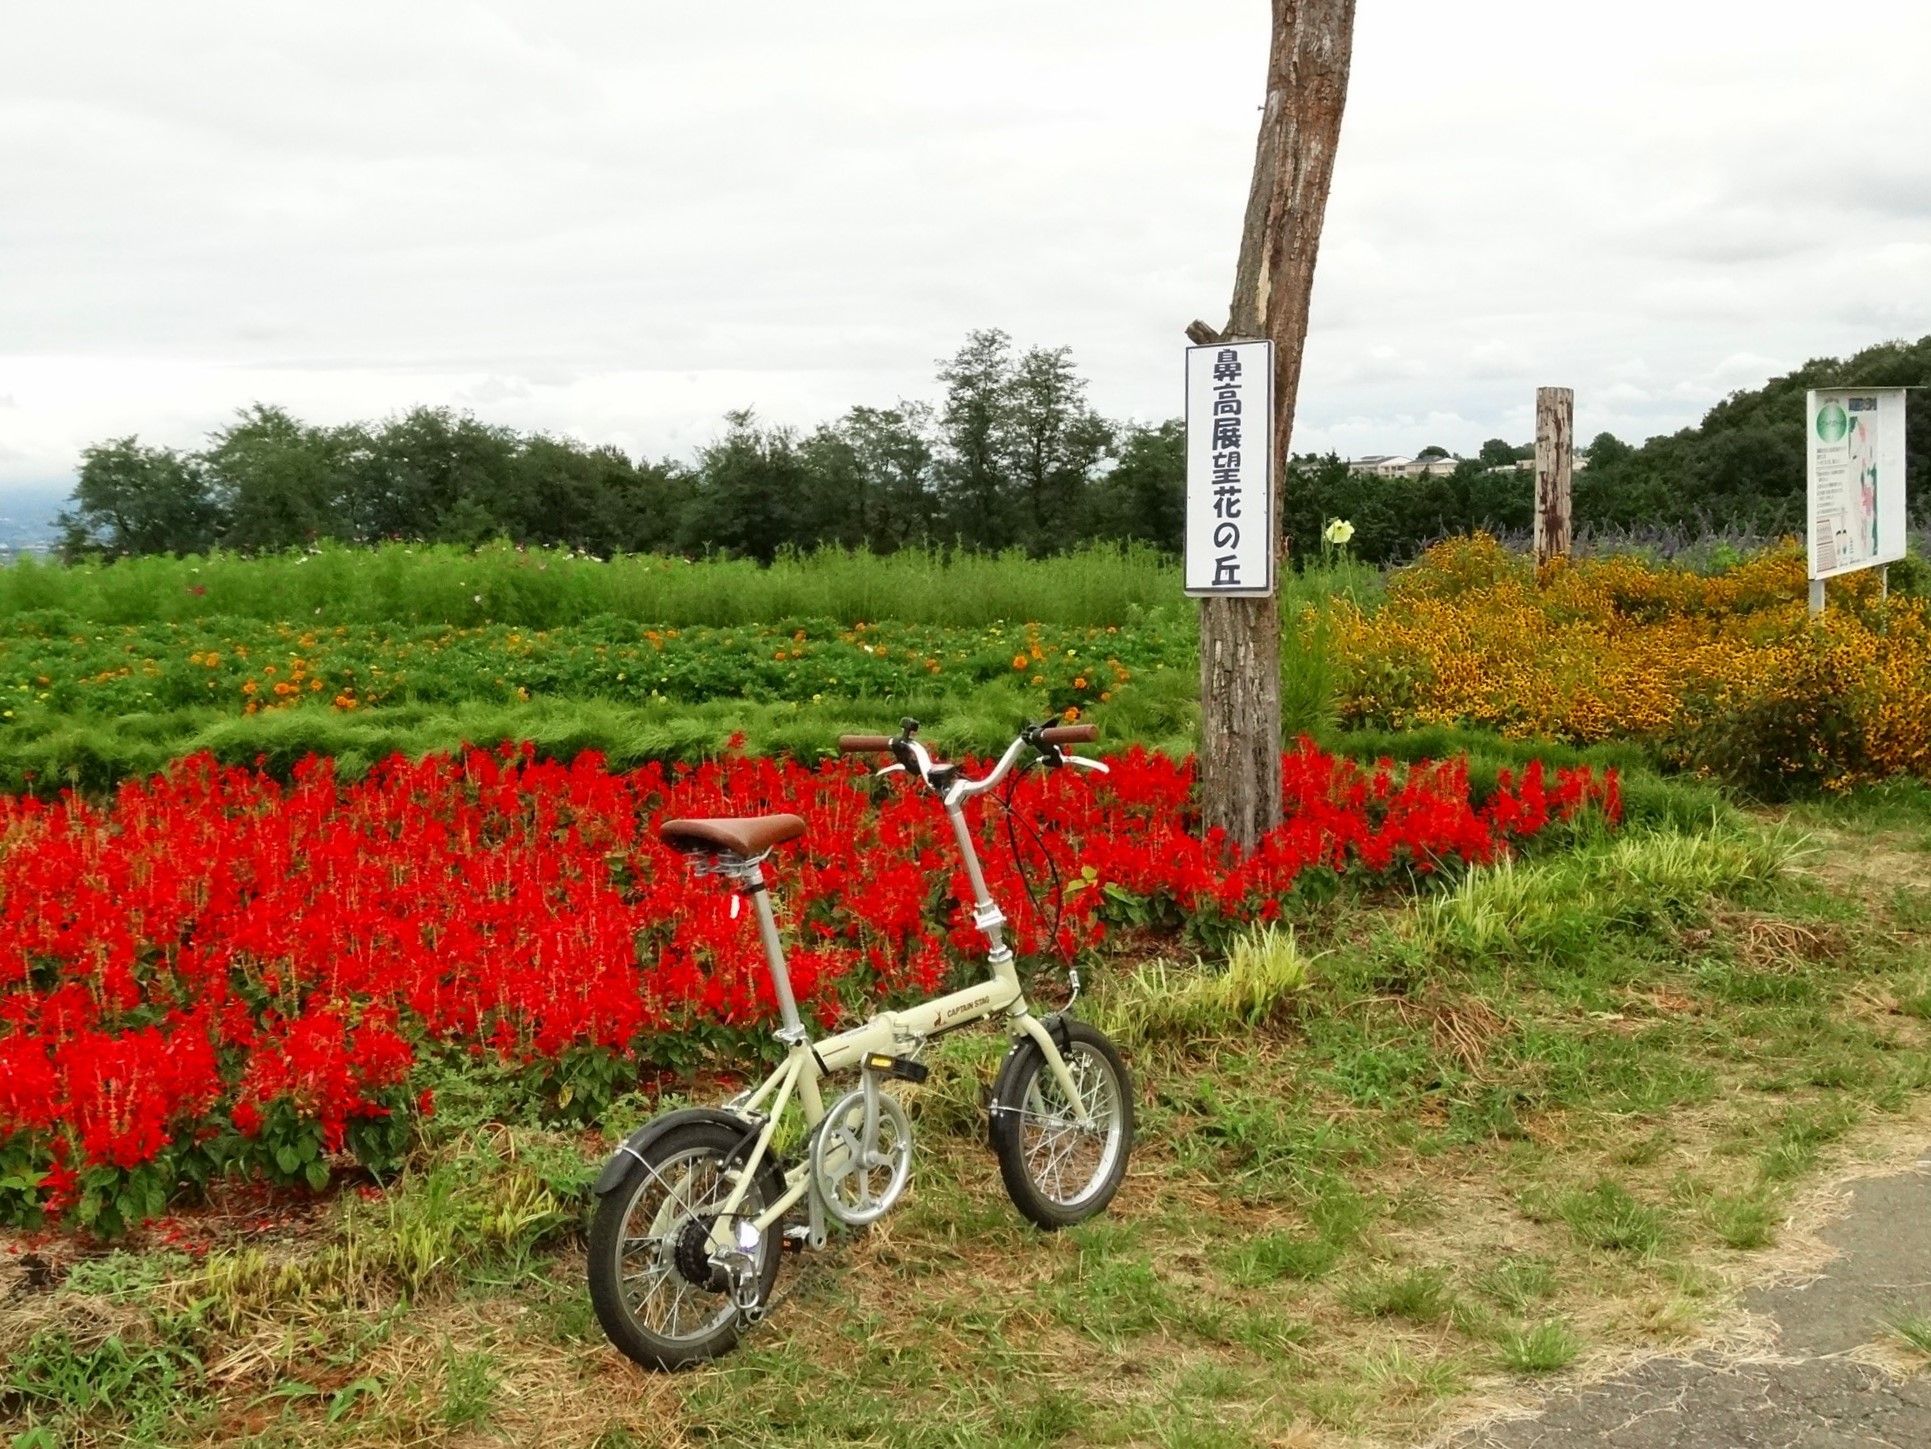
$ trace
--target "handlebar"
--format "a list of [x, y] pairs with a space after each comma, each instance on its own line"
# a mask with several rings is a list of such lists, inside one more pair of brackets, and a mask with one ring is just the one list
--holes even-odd
[[836, 743], [839, 753], [892, 753], [896, 762], [876, 772], [880, 775], [903, 772], [942, 795], [948, 808], [994, 788], [1017, 764], [1022, 754], [1031, 749], [1047, 766], [1072, 766], [1098, 773], [1108, 773], [1108, 766], [1097, 760], [1061, 753], [1058, 746], [1094, 742], [1099, 738], [1099, 729], [1092, 724], [1026, 726], [1013, 741], [990, 773], [977, 781], [965, 778], [958, 765], [935, 763], [925, 744], [916, 739], [917, 721], [906, 719], [901, 736], [869, 735], [842, 735]]
[[1098, 726], [1087, 724], [1050, 727], [1039, 731], [1038, 738], [1043, 744], [1056, 745], [1096, 742], [1099, 737]]

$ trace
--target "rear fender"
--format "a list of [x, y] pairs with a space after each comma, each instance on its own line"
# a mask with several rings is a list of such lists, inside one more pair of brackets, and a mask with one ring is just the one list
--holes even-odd
[[673, 1111], [655, 1118], [634, 1130], [606, 1163], [593, 1187], [594, 1194], [600, 1197], [614, 1190], [623, 1180], [632, 1164], [641, 1162], [646, 1149], [663, 1135], [682, 1126], [699, 1122], [715, 1123], [741, 1134], [740, 1153], [749, 1155], [762, 1126], [719, 1108], [694, 1107]]

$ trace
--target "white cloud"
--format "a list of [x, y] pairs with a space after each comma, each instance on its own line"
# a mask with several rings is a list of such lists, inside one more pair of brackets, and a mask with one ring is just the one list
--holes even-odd
[[[128, 432], [186, 445], [258, 397], [326, 422], [436, 402], [655, 454], [685, 452], [715, 434], [723, 408], [751, 404], [773, 419], [806, 425], [854, 403], [930, 393], [933, 362], [976, 325], [1073, 348], [1106, 411], [1149, 418], [1175, 411], [1182, 326], [1224, 316], [1256, 122], [1267, 7], [1144, 0], [980, 0], [972, 6], [558, 3], [204, 3], [190, 7], [77, 0], [13, 16], [0, 140], [0, 395], [0, 488], [65, 477], [85, 442]], [[1360, 7], [1353, 84], [1321, 259], [1296, 446], [1395, 451], [1524, 434], [1538, 382], [1577, 388], [1579, 433], [1669, 431], [1728, 391], [1804, 360], [1923, 330], [1931, 308], [1931, 163], [1924, 159], [1931, 13], [1905, 0], [1871, 0], [1842, 16], [1784, 0], [1749, 7], [1640, 0], [1584, 13], [1514, 0], [1465, 5], [1386, 0]]]

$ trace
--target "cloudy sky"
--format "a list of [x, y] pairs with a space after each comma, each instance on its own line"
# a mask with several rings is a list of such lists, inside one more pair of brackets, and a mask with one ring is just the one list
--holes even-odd
[[[332, 422], [433, 402], [654, 454], [688, 455], [737, 405], [794, 424], [933, 390], [933, 364], [976, 325], [1071, 348], [1108, 414], [1154, 418], [1177, 412], [1184, 323], [1225, 318], [1266, 49], [1266, 0], [736, 0], [735, 4], [509, 3], [66, 0], [10, 14], [0, 131], [0, 491], [67, 482], [83, 444], [122, 432], [187, 446], [252, 399]], [[1584, 8], [1514, 0], [1361, 0], [1349, 103], [1317, 280], [1296, 446], [1360, 453], [1527, 437], [1538, 382], [1577, 388], [1580, 432], [1640, 437], [1693, 422], [1714, 399], [1808, 358], [1931, 330], [1931, 7], [1909, 0], [1826, 7], [1775, 0], [1627, 0]]]

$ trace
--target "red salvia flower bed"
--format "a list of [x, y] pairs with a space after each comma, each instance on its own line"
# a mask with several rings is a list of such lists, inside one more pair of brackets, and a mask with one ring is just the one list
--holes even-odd
[[[898, 786], [875, 801], [852, 766], [730, 757], [700, 766], [610, 772], [595, 754], [562, 765], [525, 750], [386, 762], [349, 784], [324, 759], [304, 762], [290, 783], [195, 756], [104, 801], [0, 797], [0, 1218], [31, 1219], [44, 1209], [108, 1227], [158, 1209], [181, 1183], [235, 1167], [283, 1180], [326, 1181], [321, 1158], [346, 1146], [368, 1159], [398, 1145], [382, 1136], [416, 1103], [408, 1080], [421, 1054], [444, 1045], [539, 1069], [596, 1060], [617, 1088], [635, 1081], [637, 1064], [685, 1059], [694, 1035], [764, 1024], [775, 1011], [754, 928], [652, 836], [651, 825], [668, 816], [797, 810], [811, 829], [772, 862], [798, 998], [828, 1028], [884, 998], [937, 991], [980, 947], [969, 920], [949, 907], [960, 889], [948, 828], [936, 802]], [[1123, 923], [1176, 922], [1200, 933], [1278, 915], [1283, 897], [1310, 871], [1385, 873], [1482, 862], [1591, 806], [1619, 815], [1616, 778], [1530, 767], [1476, 803], [1462, 762], [1364, 768], [1303, 743], [1284, 758], [1286, 823], [1240, 861], [1192, 830], [1192, 764], [1134, 750], [1112, 758], [1112, 776], [1030, 775], [1020, 785], [1021, 848], [1037, 881], [1049, 851], [1071, 888], [1040, 917], [1018, 880], [999, 809], [981, 800], [976, 819], [983, 865], [1021, 953], [1072, 957]]]

